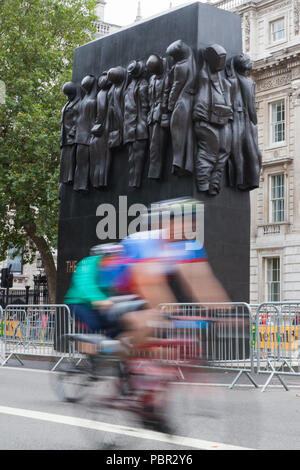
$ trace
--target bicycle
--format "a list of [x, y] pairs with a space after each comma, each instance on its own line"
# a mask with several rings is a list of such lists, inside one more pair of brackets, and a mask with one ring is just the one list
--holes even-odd
[[[57, 374], [57, 383], [60, 389], [59, 397], [68, 402], [80, 404], [92, 414], [107, 410], [127, 411], [137, 416], [144, 427], [160, 432], [170, 434], [174, 433], [167, 411], [171, 384], [182, 380], [182, 375], [177, 362], [182, 361], [184, 365], [199, 363], [200, 352], [198, 340], [182, 338], [178, 327], [181, 321], [186, 326], [186, 317], [175, 317], [171, 322], [153, 324], [160, 333], [152, 342], [148, 342], [132, 349], [132, 354], [125, 363], [121, 362], [117, 354], [119, 342], [111, 340], [103, 335], [97, 335], [69, 334], [64, 337], [70, 342], [84, 342], [91, 343], [97, 346], [98, 351], [96, 355], [90, 355], [78, 361], [76, 365], [66, 366], [62, 365], [60, 370]], [[207, 319], [199, 318], [198, 323], [199, 328], [207, 324]], [[167, 336], [177, 336], [171, 339]]]

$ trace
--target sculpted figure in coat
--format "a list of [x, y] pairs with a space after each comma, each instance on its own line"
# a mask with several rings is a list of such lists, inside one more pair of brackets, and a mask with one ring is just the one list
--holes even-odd
[[76, 125], [78, 110], [79, 97], [77, 97], [77, 86], [72, 82], [67, 82], [63, 87], [62, 91], [67, 96], [68, 100], [62, 110], [61, 125], [61, 134], [60, 138], [61, 156], [60, 176], [59, 180], [61, 184], [72, 184], [74, 179], [76, 151], [75, 137], [76, 133]]
[[262, 160], [262, 156], [258, 145], [257, 122], [257, 117], [255, 101], [255, 82], [247, 76], [252, 68], [251, 58], [245, 54], [241, 54], [234, 57], [228, 62], [226, 70], [228, 79], [232, 85], [233, 93], [233, 110], [234, 114], [233, 127], [233, 136], [231, 156], [229, 168], [229, 173], [230, 185], [236, 187], [241, 190], [252, 190], [259, 187], [259, 182]]
[[81, 81], [81, 87], [84, 95], [79, 104], [77, 125], [76, 130], [76, 142], [77, 146], [76, 159], [76, 166], [74, 182], [74, 190], [79, 191], [88, 191], [89, 187], [90, 157], [90, 144], [92, 135], [91, 130], [94, 124], [96, 116], [96, 88], [95, 86], [96, 80], [94, 76], [88, 75]]
[[185, 173], [192, 173], [194, 166], [194, 151], [195, 147], [194, 142], [192, 118], [193, 101], [194, 97], [196, 80], [196, 65], [193, 50], [180, 39], [171, 44], [167, 50], [167, 55], [171, 56], [175, 63], [170, 73], [171, 81], [171, 85], [168, 103], [168, 109], [171, 114], [170, 127], [173, 151], [173, 172], [180, 174]]
[[108, 105], [108, 95], [111, 85], [112, 85], [108, 78], [108, 72], [103, 72], [98, 80], [97, 109], [95, 124], [91, 130], [92, 136], [90, 146], [90, 181], [92, 186], [96, 188], [105, 187], [108, 185], [109, 172], [111, 164], [111, 151], [108, 146], [109, 132]]
[[128, 74], [125, 68], [118, 66], [109, 70], [108, 75], [108, 79], [112, 85], [109, 90], [108, 95], [108, 117], [109, 121], [108, 125], [109, 133], [109, 137], [108, 144], [109, 148], [115, 148], [120, 147], [123, 143], [124, 112], [124, 94], [128, 81]]
[[150, 160], [148, 174], [148, 178], [155, 179], [160, 179], [162, 172], [166, 149], [168, 133], [168, 129], [170, 124], [170, 115], [168, 110], [169, 77], [166, 60], [155, 54], [152, 54], [149, 58], [146, 65], [148, 70], [151, 75], [149, 82], [148, 92], [149, 102], [148, 124], [149, 128], [150, 152]]
[[129, 160], [129, 187], [140, 187], [145, 160], [147, 155], [148, 135], [147, 117], [149, 108], [148, 97], [148, 83], [145, 77], [145, 65], [140, 61], [134, 61], [129, 64], [127, 71], [129, 75], [129, 83], [124, 94], [124, 128], [123, 143], [128, 146]]
[[197, 153], [195, 161], [195, 173], [197, 188], [200, 192], [209, 192], [210, 196], [215, 196], [220, 192], [222, 180], [226, 165], [230, 155], [232, 139], [232, 128], [231, 126], [233, 118], [232, 101], [232, 92], [230, 84], [222, 73], [224, 70], [226, 62], [226, 51], [221, 45], [212, 45], [204, 50], [203, 56], [204, 60], [199, 76], [198, 91], [196, 95], [193, 112], [194, 128], [197, 141]]

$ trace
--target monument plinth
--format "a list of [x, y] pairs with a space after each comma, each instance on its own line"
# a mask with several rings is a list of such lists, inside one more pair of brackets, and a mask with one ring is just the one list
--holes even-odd
[[[67, 157], [77, 151], [73, 183], [61, 181], [58, 256], [57, 301], [61, 303], [68, 288], [76, 262], [88, 255], [90, 247], [100, 243], [96, 230], [100, 219], [96, 209], [102, 204], [114, 204], [117, 216], [128, 209], [120, 203], [120, 196], [127, 198], [127, 207], [137, 203], [148, 205], [157, 201], [184, 196], [190, 196], [205, 202], [205, 244], [212, 267], [233, 301], [249, 301], [250, 211], [249, 190], [240, 188], [231, 181], [235, 178], [235, 161], [232, 157], [232, 139], [234, 112], [229, 76], [226, 76], [226, 66], [233, 57], [240, 56], [243, 51], [240, 16], [205, 4], [196, 2], [134, 25], [80, 47], [75, 52], [72, 82], [77, 86], [77, 96], [69, 98], [76, 103], [80, 119], [69, 145], [74, 145], [73, 152], [68, 148]], [[206, 79], [206, 87], [214, 83], [224, 102], [215, 107], [209, 118], [203, 116], [201, 93], [205, 86], [200, 86]], [[200, 137], [215, 132], [219, 143], [217, 151], [211, 149], [215, 141]], [[216, 161], [209, 166], [211, 151]], [[90, 132], [88, 142], [85, 132]]]

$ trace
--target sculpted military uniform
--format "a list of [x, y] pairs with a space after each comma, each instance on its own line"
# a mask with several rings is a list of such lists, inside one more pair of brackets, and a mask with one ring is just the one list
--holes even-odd
[[79, 98], [75, 96], [77, 93], [76, 84], [69, 82], [63, 86], [63, 91], [68, 97], [68, 101], [62, 110], [61, 129], [60, 145], [61, 149], [61, 161], [59, 182], [61, 183], [69, 184], [73, 183], [76, 161], [75, 162], [76, 154], [75, 136], [76, 134], [76, 124], [78, 113], [78, 108]]
[[171, 72], [171, 85], [168, 104], [168, 108], [171, 113], [170, 127], [172, 140], [173, 154], [173, 172], [179, 173], [193, 173], [194, 165], [194, 142], [192, 118], [192, 113], [196, 79], [196, 63], [192, 49], [180, 40], [174, 42], [168, 48], [166, 53], [174, 59], [175, 64]]
[[129, 158], [129, 187], [139, 187], [141, 183], [143, 168], [147, 153], [148, 133], [147, 118], [149, 106], [148, 99], [148, 81], [143, 77], [144, 71], [144, 67], [142, 63], [135, 61], [127, 67], [131, 80], [125, 92], [124, 99], [124, 126], [123, 143], [128, 146]]
[[150, 73], [153, 73], [149, 81], [149, 86], [148, 93], [150, 109], [148, 115], [148, 120], [150, 144], [150, 160], [148, 174], [148, 178], [154, 179], [158, 179], [161, 177], [167, 142], [167, 134], [169, 126], [168, 101], [169, 83], [169, 77], [166, 68], [166, 62], [160, 57], [152, 54], [147, 61], [147, 67]]
[[108, 95], [111, 83], [108, 79], [108, 75], [105, 71], [99, 78], [98, 83], [99, 91], [97, 95], [97, 114], [95, 124], [91, 130], [92, 136], [90, 147], [90, 179], [92, 186], [96, 188], [108, 186], [108, 179], [111, 162], [111, 150], [108, 145], [109, 132], [108, 107]]
[[91, 130], [95, 121], [96, 115], [96, 103], [94, 86], [95, 84], [95, 77], [89, 75], [82, 80], [81, 85], [85, 93], [85, 95], [79, 104], [79, 113], [77, 122], [76, 135], [77, 152], [76, 153], [76, 166], [74, 182], [74, 190], [79, 191], [88, 191], [89, 187], [90, 156], [90, 148], [89, 148], [92, 135]]
[[108, 117], [109, 121], [108, 125], [109, 133], [109, 137], [108, 144], [109, 148], [119, 148], [123, 143], [124, 108], [124, 91], [126, 88], [128, 81], [128, 75], [125, 68], [119, 66], [109, 70], [108, 74], [108, 78], [112, 85], [110, 88], [108, 95]]
[[252, 68], [252, 64], [250, 58], [245, 53], [232, 58], [228, 64], [226, 69], [228, 78], [232, 86], [234, 99], [233, 104], [234, 117], [233, 124], [233, 139], [231, 156], [229, 169], [230, 185], [236, 187], [241, 190], [252, 190], [259, 187], [259, 182], [262, 160], [262, 155], [258, 145], [257, 122], [257, 117], [255, 99], [255, 82], [246, 75]]
[[220, 190], [223, 173], [231, 151], [232, 133], [231, 122], [233, 118], [231, 88], [231, 84], [219, 73], [225, 68], [226, 52], [221, 46], [215, 45], [206, 49], [205, 60], [203, 67], [200, 73], [198, 94], [196, 96], [193, 112], [194, 127], [197, 140], [198, 149], [195, 164], [195, 170], [196, 182], [198, 191], [208, 191], [211, 196], [218, 194]]

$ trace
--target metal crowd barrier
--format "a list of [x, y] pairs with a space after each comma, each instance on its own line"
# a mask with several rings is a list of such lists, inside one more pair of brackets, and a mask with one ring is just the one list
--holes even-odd
[[4, 331], [4, 314], [3, 309], [0, 305], [0, 366], [5, 360], [5, 355], [6, 357], [5, 350]]
[[69, 309], [66, 305], [8, 305], [2, 313], [2, 342], [4, 346], [4, 360], [1, 360], [1, 365], [6, 365], [13, 356], [23, 365], [22, 356], [35, 356], [60, 358], [69, 355], [70, 353], [63, 344], [58, 345], [57, 342], [62, 333], [71, 331], [71, 319]]
[[[183, 351], [175, 348], [161, 349], [161, 358], [177, 364], [179, 368], [190, 361], [191, 357], [199, 360], [203, 368], [236, 372], [231, 389], [244, 373], [253, 385], [258, 388], [256, 381], [251, 376], [255, 373], [268, 375], [267, 381], [262, 388], [264, 392], [273, 378], [277, 377], [284, 388], [288, 390], [284, 376], [300, 376], [299, 356], [300, 326], [300, 302], [269, 302], [258, 305], [243, 303], [213, 304], [163, 304], [160, 309], [171, 318], [181, 317], [181, 321], [176, 324], [177, 328], [156, 328], [156, 336], [171, 339], [183, 338], [191, 341]], [[8, 305], [4, 311], [0, 306], [0, 365], [6, 365], [13, 356], [22, 364], [22, 356], [54, 357], [55, 361], [53, 371], [64, 358], [80, 361], [85, 357], [85, 352], [78, 349], [78, 344], [67, 342], [64, 338], [65, 333], [88, 333], [85, 327], [73, 318], [67, 305]]]
[[[194, 358], [204, 361], [201, 367], [211, 369], [233, 371], [238, 372], [230, 387], [231, 389], [244, 373], [256, 388], [259, 388], [251, 374], [254, 373], [254, 357], [253, 352], [252, 329], [253, 319], [250, 305], [245, 303], [231, 303], [215, 304], [166, 304], [162, 305], [162, 310], [172, 318], [177, 317], [181, 317], [181, 331], [176, 329], [177, 334], [181, 334], [181, 337], [192, 340], [192, 344], [196, 345], [198, 357]], [[173, 352], [172, 360], [176, 359]], [[182, 317], [188, 321], [182, 321]]]
[[[190, 340], [190, 344], [186, 344], [183, 350], [179, 347], [160, 348], [160, 359], [177, 365], [183, 379], [184, 375], [181, 366], [193, 364], [192, 358], [201, 363], [200, 367], [219, 370], [233, 371], [237, 374], [230, 386], [232, 389], [243, 373], [246, 375], [253, 385], [258, 388], [257, 384], [251, 375], [254, 371], [254, 363], [252, 335], [252, 306], [245, 303], [239, 303], [217, 304], [162, 304], [160, 307], [163, 313], [170, 318], [180, 317], [180, 322], [176, 322], [176, 329], [172, 322], [164, 324], [169, 326], [155, 328], [155, 336], [158, 338]], [[71, 317], [70, 332], [80, 334], [88, 334], [87, 329], [80, 323]], [[84, 357], [74, 341], [71, 345], [70, 353], [72, 358], [80, 362]], [[142, 358], [145, 353], [141, 352], [137, 355]], [[147, 358], [152, 355], [147, 351]], [[103, 330], [98, 334], [106, 334]], [[156, 352], [154, 357], [158, 357]]]
[[288, 387], [282, 376], [300, 376], [299, 362], [300, 320], [300, 302], [267, 302], [258, 306], [253, 326], [254, 350], [254, 354], [256, 365], [256, 370], [258, 374], [266, 374], [269, 376], [262, 390], [263, 392], [267, 388], [273, 378], [276, 376], [284, 388], [288, 391]]

